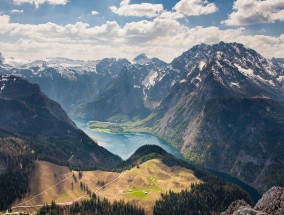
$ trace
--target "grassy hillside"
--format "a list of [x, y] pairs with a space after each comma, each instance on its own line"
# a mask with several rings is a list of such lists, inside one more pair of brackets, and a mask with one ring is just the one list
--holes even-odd
[[[85, 200], [89, 199], [91, 194], [97, 196], [101, 199], [105, 198], [115, 205], [118, 202], [124, 201], [131, 204], [145, 209], [146, 214], [151, 214], [155, 206], [161, 212], [166, 209], [163, 205], [167, 205], [168, 194], [183, 198], [188, 199], [189, 203], [196, 205], [190, 209], [194, 214], [201, 209], [206, 215], [211, 211], [222, 211], [233, 201], [240, 198], [250, 202], [248, 195], [238, 187], [223, 180], [187, 162], [177, 159], [158, 146], [150, 145], [146, 145], [139, 148], [129, 159], [122, 163], [116, 168], [116, 172], [98, 171], [75, 171], [71, 172], [68, 168], [42, 161], [37, 161], [34, 169], [29, 179], [30, 192], [23, 198], [14, 203], [13, 211], [25, 210], [31, 211], [35, 211], [45, 203], [50, 203], [54, 200], [59, 206], [58, 211], [80, 208], [79, 204], [73, 204], [74, 201]], [[204, 202], [208, 203], [207, 207], [202, 209]], [[183, 201], [179, 201], [180, 207], [182, 207]], [[208, 196], [205, 198], [198, 198], [198, 196]], [[172, 211], [175, 206], [171, 203]], [[91, 203], [81, 202], [83, 205]], [[42, 208], [45, 212], [49, 208]], [[65, 213], [58, 212], [57, 215]]]
[[118, 156], [114, 155], [99, 145], [90, 138], [82, 131], [78, 129], [58, 103], [54, 102], [41, 92], [39, 86], [28, 82], [16, 76], [0, 76], [0, 86], [1, 90], [0, 97], [0, 186], [0, 209], [5, 209], [15, 198], [19, 198], [28, 191], [27, 180], [29, 174], [33, 166], [33, 161], [36, 159], [48, 161], [62, 165], [68, 166], [74, 169], [104, 169], [110, 170], [122, 161]]
[[[145, 208], [147, 214], [151, 214], [156, 200], [160, 198], [160, 194], [170, 190], [178, 192], [184, 189], [189, 189], [191, 183], [203, 183], [196, 177], [192, 171], [182, 167], [169, 167], [160, 160], [158, 159], [153, 159], [139, 165], [139, 168], [136, 166], [124, 172], [119, 173], [100, 171], [83, 171], [81, 179], [79, 176], [79, 172], [74, 171], [73, 173], [66, 167], [59, 166], [48, 162], [40, 161], [36, 162], [35, 168], [30, 176], [29, 182], [30, 192], [22, 199], [15, 202], [12, 206], [23, 205], [41, 205], [45, 203], [49, 203], [53, 200], [59, 203], [66, 203], [71, 202], [87, 194], [80, 188], [80, 182], [86, 185], [91, 192], [97, 192], [96, 194], [101, 197], [105, 197], [111, 201], [118, 200], [124, 200]], [[101, 190], [97, 191], [102, 185], [111, 182], [117, 178], [118, 179]], [[39, 193], [43, 193], [36, 198], [31, 199]], [[61, 183], [58, 182], [65, 179], [67, 179]], [[58, 183], [60, 183], [57, 186], [51, 187]], [[17, 211], [20, 209], [15, 209], [13, 210]]]

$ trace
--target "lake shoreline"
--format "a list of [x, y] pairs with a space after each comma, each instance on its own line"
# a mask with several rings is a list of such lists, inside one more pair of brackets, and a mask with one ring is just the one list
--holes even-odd
[[[126, 149], [130, 157], [135, 151], [134, 149], [147, 144], [153, 144], [153, 142], [146, 142], [149, 141], [154, 141], [154, 145], [157, 145], [163, 148], [168, 152], [172, 154], [176, 157], [183, 160], [189, 162], [179, 150], [162, 138], [153, 134], [145, 132], [137, 132], [133, 131], [125, 132], [114, 132], [110, 131], [106, 132], [101, 130], [97, 131], [96, 132], [96, 128], [89, 128], [89, 122], [81, 122], [75, 121], [78, 126], [82, 130], [93, 139], [97, 140], [98, 144], [104, 147], [111, 152], [121, 157], [125, 160], [127, 157], [123, 155], [124, 151], [119, 149], [121, 145], [121, 141], [125, 140], [125, 144], [129, 144]], [[226, 173], [217, 170], [202, 166], [194, 164], [200, 168], [205, 170], [216, 176], [223, 178], [225, 180], [237, 185], [248, 193], [254, 205], [259, 200], [261, 196], [257, 190], [239, 179], [232, 176]], [[101, 122], [97, 123], [108, 125], [116, 123]], [[138, 141], [140, 144], [136, 145], [136, 147], [132, 146], [138, 143], [134, 141]], [[144, 144], [142, 138], [147, 139]]]

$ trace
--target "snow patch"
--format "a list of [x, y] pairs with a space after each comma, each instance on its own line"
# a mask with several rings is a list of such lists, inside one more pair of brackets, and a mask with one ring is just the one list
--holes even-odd
[[252, 78], [253, 80], [257, 80], [262, 82], [263, 83], [273, 86], [275, 86], [275, 84], [272, 80], [268, 80], [264, 78], [259, 75], [254, 74], [253, 70], [251, 69], [247, 69], [243, 68], [239, 65], [238, 64], [234, 64], [235, 68], [236, 66], [240, 72], [246, 76]]
[[236, 66], [237, 68], [240, 72], [246, 76], [254, 76], [254, 73], [252, 69], [246, 69], [237, 64], [234, 64], [235, 68]]
[[280, 82], [284, 81], [284, 74], [283, 76], [279, 76], [277, 79], [278, 82]]
[[152, 70], [151, 70], [147, 76], [145, 78], [142, 83], [142, 85], [144, 85], [146, 87], [152, 86], [155, 84], [155, 80], [158, 76], [158, 73], [156, 71]]
[[231, 82], [230, 85], [231, 87], [235, 87], [240, 88], [240, 87], [239, 83], [233, 82]]
[[202, 61], [199, 62], [199, 70], [201, 71], [204, 67], [206, 63], [206, 62], [202, 60]]

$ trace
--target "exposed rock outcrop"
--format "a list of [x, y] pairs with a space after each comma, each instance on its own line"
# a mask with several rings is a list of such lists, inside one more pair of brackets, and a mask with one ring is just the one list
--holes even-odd
[[284, 188], [280, 187], [273, 187], [263, 195], [263, 196], [258, 202], [254, 208], [253, 208], [246, 202], [242, 200], [238, 200], [232, 203], [226, 211], [221, 213], [221, 215], [283, 215], [284, 213]]

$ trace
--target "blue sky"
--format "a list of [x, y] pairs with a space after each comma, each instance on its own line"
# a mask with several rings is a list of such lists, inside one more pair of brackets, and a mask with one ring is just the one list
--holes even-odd
[[125, 57], [131, 59], [136, 55], [143, 52], [150, 56], [156, 56], [169, 62], [176, 57], [196, 44], [205, 43], [212, 44], [220, 41], [231, 42], [240, 42], [258, 51], [266, 57], [284, 57], [284, 0], [207, 0], [110, 0], [0, 0], [0, 50], [7, 58], [12, 57], [29, 60], [51, 57], [63, 57], [88, 60], [109, 57]]

